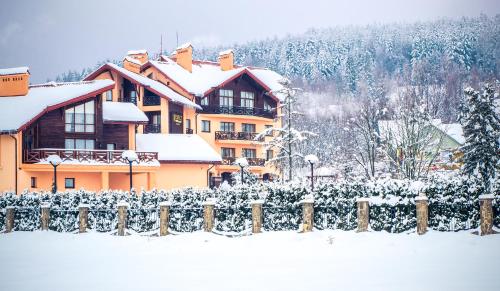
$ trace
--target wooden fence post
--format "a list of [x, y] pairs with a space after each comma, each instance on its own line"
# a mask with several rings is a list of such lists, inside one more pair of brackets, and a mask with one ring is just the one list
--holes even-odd
[[303, 215], [302, 232], [309, 232], [313, 230], [313, 225], [314, 207], [313, 209], [314, 203], [314, 199], [312, 195], [306, 195], [306, 197], [302, 200], [300, 202], [302, 205], [303, 211]]
[[7, 206], [6, 209], [6, 218], [5, 216], [6, 222], [6, 228], [5, 232], [7, 233], [12, 232], [14, 228], [14, 224], [15, 208], [14, 206]]
[[87, 204], [80, 204], [79, 207], [79, 233], [84, 233], [87, 231], [88, 223], [88, 217], [89, 205]]
[[160, 202], [159, 207], [160, 205], [160, 236], [164, 236], [168, 234], [169, 214], [170, 210], [171, 202], [167, 201], [162, 201], [164, 202]]
[[254, 234], [263, 232], [262, 231], [263, 217], [262, 206], [264, 202], [264, 200], [252, 200], [250, 203], [252, 211], [252, 233]]
[[214, 210], [216, 202], [216, 198], [207, 198], [207, 199], [204, 203], [203, 201], [204, 215], [204, 231], [207, 232], [211, 232], [214, 226]]
[[485, 194], [479, 196], [480, 208], [480, 235], [486, 235], [493, 234], [493, 215], [492, 202], [494, 198], [495, 197], [491, 194]]
[[118, 223], [117, 228], [118, 226], [117, 235], [120, 236], [124, 236], [127, 222], [127, 210], [129, 206], [129, 204], [125, 201], [121, 201], [117, 204], [118, 210]]
[[366, 198], [364, 197], [362, 198], [357, 198], [357, 215], [358, 225], [357, 232], [363, 232], [368, 230], [369, 220], [369, 204], [370, 198]]
[[417, 234], [422, 235], [426, 233], [427, 232], [428, 224], [428, 198], [425, 196], [417, 196], [415, 199], [416, 204], [417, 226]]
[[46, 202], [43, 202], [41, 205], [41, 230], [43, 230], [48, 231], [49, 227], [50, 208], [50, 204]]

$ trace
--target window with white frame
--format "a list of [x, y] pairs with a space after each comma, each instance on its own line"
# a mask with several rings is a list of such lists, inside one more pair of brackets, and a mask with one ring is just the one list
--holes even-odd
[[219, 105], [222, 107], [233, 107], [233, 90], [224, 89], [220, 89], [219, 92], [219, 99], [220, 97]]
[[242, 132], [251, 133], [257, 132], [256, 131], [256, 125], [254, 124], [242, 123]]
[[234, 122], [221, 122], [220, 125], [220, 131], [229, 132], [234, 132], [235, 124]]
[[252, 149], [244, 148], [242, 150], [242, 157], [249, 158], [256, 158], [256, 149]]
[[253, 108], [254, 106], [254, 94], [253, 92], [241, 91], [241, 107], [249, 108]]
[[89, 150], [93, 150], [95, 147], [95, 141], [92, 139], [80, 139], [70, 138], [66, 138], [65, 141], [65, 149], [70, 149]]
[[85, 103], [72, 107], [65, 109], [65, 132], [76, 133], [95, 133], [95, 120], [94, 99]]
[[208, 96], [204, 96], [206, 97], [202, 97], [200, 101], [200, 105], [204, 106], [208, 106], [209, 104], [209, 100]]
[[273, 107], [266, 101], [264, 101], [264, 110], [268, 111], [272, 111]]
[[113, 97], [112, 90], [108, 90], [107, 92], [106, 90], [106, 101], [113, 101]]

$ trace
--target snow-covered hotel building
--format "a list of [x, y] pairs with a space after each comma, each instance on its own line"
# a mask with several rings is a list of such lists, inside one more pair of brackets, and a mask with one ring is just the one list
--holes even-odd
[[63, 161], [57, 168], [58, 189], [129, 189], [128, 164], [121, 159], [122, 151], [130, 149], [136, 151], [140, 160], [133, 165], [133, 185], [139, 189], [167, 189], [187, 186], [208, 187], [230, 179], [231, 173], [240, 170], [233, 162], [237, 157], [247, 157], [250, 170], [265, 180], [274, 176], [277, 172], [265, 161], [273, 156], [273, 151], [266, 151], [263, 145], [255, 140], [256, 135], [267, 127], [280, 126], [279, 109], [280, 96], [274, 92], [281, 88], [279, 83], [280, 75], [268, 69], [234, 65], [232, 51], [221, 52], [218, 62], [192, 60], [192, 45], [187, 44], [180, 47], [170, 56], [161, 56], [156, 60], [150, 60], [145, 50], [129, 51], [123, 62], [123, 67], [110, 63], [105, 64], [89, 75], [81, 82], [30, 85], [28, 68], [0, 69], [0, 191], [51, 190], [53, 178], [53, 167], [46, 161], [49, 155], [59, 155]]

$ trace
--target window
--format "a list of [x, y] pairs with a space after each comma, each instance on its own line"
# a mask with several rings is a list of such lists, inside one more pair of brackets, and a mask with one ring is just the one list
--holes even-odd
[[224, 158], [234, 158], [235, 156], [235, 149], [233, 148], [221, 148], [221, 156]]
[[201, 97], [200, 104], [203, 106], [208, 106], [209, 104], [209, 100], [207, 96], [202, 98]]
[[265, 128], [267, 132], [266, 131], [266, 136], [273, 136], [273, 130], [269, 130], [274, 127], [271, 125], [265, 125]]
[[233, 92], [232, 90], [220, 89], [219, 93], [220, 97], [220, 106], [225, 107], [233, 107]]
[[112, 90], [110, 90], [106, 92], [106, 99], [104, 100], [109, 101], [113, 101]]
[[235, 123], [231, 122], [221, 122], [220, 125], [220, 131], [229, 132], [234, 132]]
[[137, 97], [137, 91], [131, 91], [130, 94], [131, 99], [133, 99]]
[[190, 119], [186, 119], [186, 129], [191, 129], [191, 120]]
[[116, 144], [112, 143], [111, 144], [107, 144], [106, 149], [109, 150], [115, 150], [116, 148]]
[[254, 106], [254, 93], [252, 92], [241, 91], [241, 107], [249, 108], [253, 108]]
[[267, 150], [266, 153], [266, 160], [271, 160], [273, 157], [273, 150]]
[[264, 101], [264, 110], [267, 111], [272, 111], [273, 107], [266, 101]]
[[256, 128], [255, 124], [252, 124], [242, 123], [242, 132], [251, 133], [252, 133], [256, 132]]
[[151, 124], [155, 124], [157, 125], [161, 124], [161, 114], [154, 114], [152, 115], [151, 116]]
[[35, 177], [31, 177], [31, 188], [36, 188], [37, 186], [37, 178]]
[[90, 133], [94, 133], [95, 129], [95, 119], [94, 104], [94, 100], [88, 102], [69, 108], [65, 110], [65, 132]]
[[95, 145], [95, 141], [91, 139], [80, 139], [66, 138], [65, 141], [65, 149], [83, 149], [90, 150], [94, 149]]
[[210, 121], [206, 120], [202, 120], [201, 127], [201, 131], [204, 132], [210, 132]]
[[256, 150], [254, 149], [247, 149], [243, 148], [242, 151], [242, 157], [249, 158], [255, 158], [256, 156]]
[[75, 187], [75, 178], [65, 178], [65, 188], [68, 189], [74, 189]]

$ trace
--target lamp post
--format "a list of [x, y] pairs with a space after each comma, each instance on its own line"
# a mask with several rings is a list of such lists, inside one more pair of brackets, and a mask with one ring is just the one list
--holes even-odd
[[306, 155], [304, 158], [304, 160], [310, 164], [311, 174], [311, 191], [315, 190], [314, 189], [314, 164], [318, 162], [318, 159], [316, 155], [310, 154], [311, 155]]
[[236, 159], [235, 164], [239, 166], [240, 167], [241, 175], [241, 182], [243, 185], [244, 181], [244, 174], [243, 169], [248, 166], [248, 161], [245, 157], [241, 157], [241, 158]]
[[54, 193], [54, 195], [57, 191], [57, 171], [56, 171], [58, 164], [59, 166], [62, 162], [62, 159], [57, 155], [50, 155], [47, 157], [47, 161], [53, 166], [54, 170], [53, 184], [52, 193]]
[[130, 193], [131, 191], [133, 186], [132, 177], [132, 163], [138, 159], [138, 157], [135, 151], [131, 150], [127, 150], [122, 153], [121, 157], [129, 163], [129, 167], [130, 183]]

